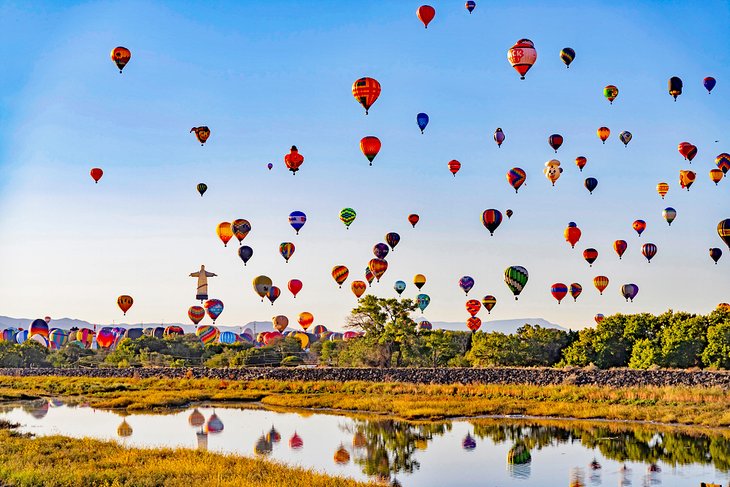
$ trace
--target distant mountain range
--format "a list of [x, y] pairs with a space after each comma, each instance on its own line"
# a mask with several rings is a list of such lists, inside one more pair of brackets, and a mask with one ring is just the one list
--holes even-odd
[[[565, 328], [541, 318], [523, 318], [519, 319], [484, 321], [481, 331], [496, 331], [508, 334], [514, 333], [524, 324], [538, 325], [544, 328], [552, 328], [567, 331]], [[274, 330], [271, 321], [254, 321], [241, 326], [219, 326], [220, 331], [233, 331], [239, 333], [247, 329], [257, 333]], [[74, 327], [79, 328], [93, 328], [93, 324], [82, 320], [67, 318], [61, 318], [51, 320], [50, 327], [69, 329]], [[128, 324], [123, 323], [111, 325], [97, 325], [97, 328], [104, 326], [140, 327], [144, 328], [151, 327], [175, 325], [180, 326], [188, 333], [194, 332], [196, 328], [193, 324], [173, 323], [138, 323]], [[28, 329], [33, 319], [0, 316], [0, 329], [11, 327]], [[457, 331], [466, 331], [466, 322], [443, 322], [433, 321], [432, 324], [435, 329], [441, 329]], [[416, 319], [417, 323], [424, 319]]]

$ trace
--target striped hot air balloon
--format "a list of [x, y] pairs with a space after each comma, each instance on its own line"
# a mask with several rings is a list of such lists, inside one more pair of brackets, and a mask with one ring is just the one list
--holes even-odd
[[377, 80], [368, 77], [364, 77], [354, 81], [352, 88], [352, 93], [356, 100], [362, 105], [366, 112], [366, 116], [369, 112], [369, 109], [375, 102], [378, 98], [381, 92], [381, 85]]
[[516, 194], [519, 189], [526, 180], [526, 172], [522, 169], [518, 167], [514, 167], [508, 171], [506, 176], [509, 183], [515, 190]]
[[356, 218], [356, 213], [354, 209], [350, 208], [345, 208], [341, 210], [339, 217], [341, 221], [345, 224], [346, 228], [349, 229], [349, 226], [353, 223]]
[[596, 276], [593, 281], [594, 285], [601, 295], [602, 295], [603, 291], [608, 287], [609, 281], [608, 277], [604, 276]]
[[568, 288], [566, 284], [562, 283], [554, 283], [551, 287], [551, 293], [554, 298], [558, 301], [558, 304], [560, 304], [562, 300], [566, 296], [568, 292]]
[[346, 281], [349, 275], [349, 270], [346, 266], [342, 265], [337, 265], [332, 268], [332, 276], [335, 281], [341, 289], [343, 283]]
[[505, 282], [508, 287], [513, 293], [516, 301], [518, 297], [522, 291], [528, 280], [529, 276], [528, 272], [523, 266], [510, 266], [505, 270], [504, 275]]

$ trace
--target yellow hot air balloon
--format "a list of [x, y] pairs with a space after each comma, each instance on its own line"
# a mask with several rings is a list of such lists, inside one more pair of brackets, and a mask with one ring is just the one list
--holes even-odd
[[610, 129], [607, 127], [600, 127], [597, 131], [597, 135], [602, 141], [605, 145], [605, 142], [610, 135]]
[[711, 180], [717, 185], [722, 178], [723, 178], [724, 174], [722, 170], [715, 168], [717, 169], [714, 169], [710, 170], [709, 175]]
[[358, 280], [351, 282], [351, 289], [357, 298], [359, 298], [363, 295], [367, 288], [367, 284], [363, 281]]
[[559, 179], [561, 174], [563, 170], [560, 166], [560, 161], [553, 159], [545, 163], [545, 168], [543, 171], [546, 177], [552, 184], [554, 186], [556, 181]]
[[233, 237], [232, 227], [230, 222], [221, 222], [217, 227], [216, 232], [221, 241], [224, 243], [224, 246], [227, 246], [228, 241]]
[[262, 303], [272, 285], [272, 281], [268, 276], [260, 275], [253, 279], [253, 286], [255, 291], [261, 298]]
[[426, 282], [426, 277], [422, 274], [416, 274], [413, 281], [415, 286], [420, 290], [425, 284]]
[[669, 184], [665, 182], [662, 182], [657, 184], [656, 188], [657, 192], [661, 197], [663, 199], [668, 192], [669, 190]]

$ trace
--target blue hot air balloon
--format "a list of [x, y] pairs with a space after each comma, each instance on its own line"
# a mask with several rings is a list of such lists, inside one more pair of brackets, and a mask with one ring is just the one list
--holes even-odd
[[424, 294], [419, 294], [417, 297], [417, 301], [419, 309], [423, 312], [430, 303], [430, 298], [428, 295]]
[[584, 183], [585, 187], [589, 190], [590, 194], [596, 189], [598, 185], [598, 181], [596, 178], [590, 177], [586, 178]]
[[711, 77], [707, 77], [703, 79], [703, 84], [708, 93], [709, 94], [715, 86], [716, 82], [715, 78]]
[[423, 135], [425, 129], [429, 122], [429, 116], [425, 113], [419, 113], [416, 118], [418, 126], [422, 133]]
[[243, 246], [239, 247], [238, 252], [239, 256], [244, 263], [244, 267], [247, 263], [251, 258], [253, 254], [253, 250], [251, 247], [247, 246]]
[[294, 228], [297, 235], [300, 229], [305, 225], [307, 217], [304, 212], [300, 211], [293, 211], [289, 216], [289, 221], [290, 225]]
[[394, 287], [395, 291], [397, 292], [399, 296], [403, 293], [406, 288], [406, 284], [403, 280], [399, 280], [395, 282]]

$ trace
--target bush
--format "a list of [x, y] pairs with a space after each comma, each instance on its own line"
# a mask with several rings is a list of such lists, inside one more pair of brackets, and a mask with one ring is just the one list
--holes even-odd
[[294, 367], [304, 364], [304, 360], [300, 357], [296, 356], [286, 356], [281, 362], [281, 366], [285, 366]]

